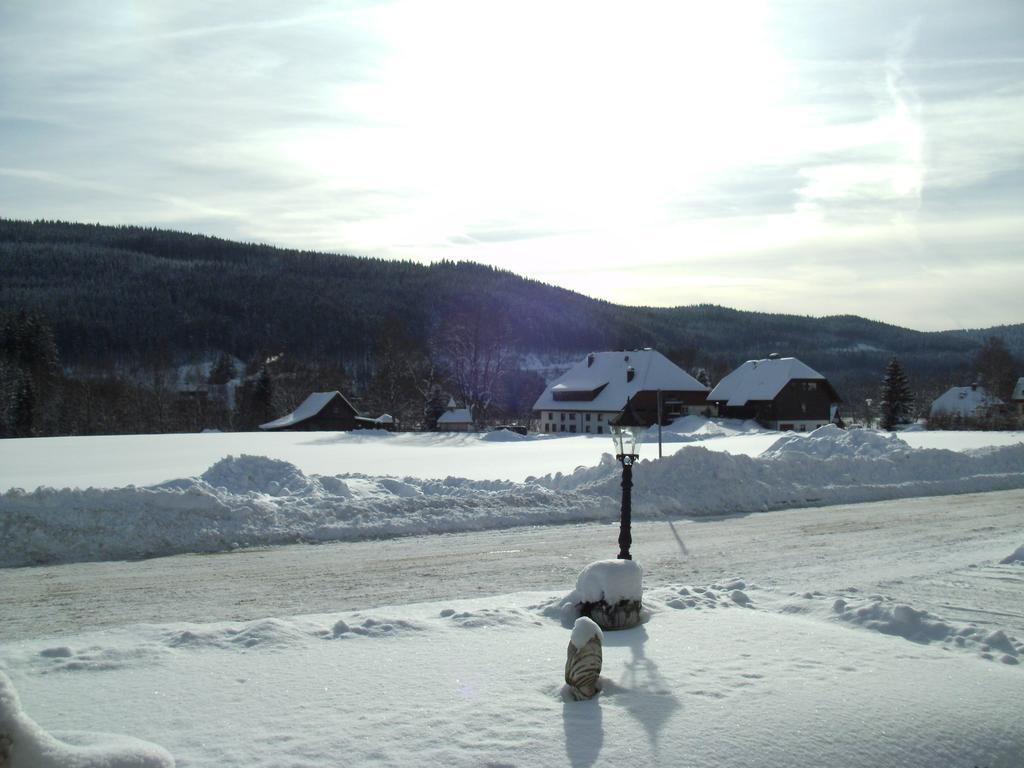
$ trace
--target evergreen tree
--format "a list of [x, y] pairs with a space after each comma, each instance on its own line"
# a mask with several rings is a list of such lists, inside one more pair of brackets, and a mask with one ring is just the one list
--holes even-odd
[[883, 384], [879, 406], [881, 418], [881, 428], [891, 431], [896, 425], [910, 423], [914, 398], [909, 386], [907, 378], [897, 358], [893, 357], [888, 364]]
[[254, 381], [248, 384], [244, 418], [249, 428], [254, 428], [275, 418], [273, 405], [274, 393], [274, 383], [267, 366], [264, 363]]
[[22, 380], [15, 396], [13, 411], [14, 432], [16, 437], [29, 437], [33, 435], [35, 416], [35, 400], [31, 378], [26, 375]]
[[223, 385], [236, 377], [237, 373], [235, 365], [229, 354], [225, 353], [221, 353], [211, 370], [208, 379], [208, 383], [212, 385]]

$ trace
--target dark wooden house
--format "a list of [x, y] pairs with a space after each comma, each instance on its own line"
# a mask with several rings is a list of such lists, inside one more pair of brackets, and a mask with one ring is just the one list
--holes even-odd
[[795, 358], [781, 358], [773, 355], [767, 359], [748, 361], [722, 379], [708, 396], [708, 400], [718, 405], [719, 416], [730, 418], [754, 419], [770, 429], [806, 431], [837, 421], [840, 398], [833, 386], [824, 376]]
[[378, 426], [375, 420], [362, 416], [350, 402], [339, 391], [311, 393], [292, 413], [270, 422], [260, 425], [260, 430], [271, 431], [289, 430], [320, 431], [347, 431], [356, 429], [373, 428]]

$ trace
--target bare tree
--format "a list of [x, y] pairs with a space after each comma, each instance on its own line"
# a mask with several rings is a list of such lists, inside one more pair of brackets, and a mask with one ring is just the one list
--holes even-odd
[[501, 315], [481, 306], [455, 316], [441, 334], [439, 356], [445, 366], [452, 386], [465, 407], [469, 408], [475, 421], [485, 423], [498, 392], [501, 380], [514, 361], [515, 356], [510, 347], [505, 323]]

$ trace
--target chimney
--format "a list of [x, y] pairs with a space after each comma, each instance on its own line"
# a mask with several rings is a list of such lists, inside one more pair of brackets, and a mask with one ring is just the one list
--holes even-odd
[[591, 353], [588, 354], [587, 359], [587, 368], [591, 367], [595, 359], [595, 354], [591, 352]]
[[635, 370], [632, 366], [628, 366], [626, 370], [626, 381], [631, 382], [635, 377]]

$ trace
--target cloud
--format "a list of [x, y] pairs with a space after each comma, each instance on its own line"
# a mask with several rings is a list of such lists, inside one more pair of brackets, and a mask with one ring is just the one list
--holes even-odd
[[[129, 4], [69, 0], [60, 4], [12, 3], [0, 7], [0, 67], [5, 73], [0, 104], [0, 203], [8, 216], [160, 225], [279, 245], [423, 261], [442, 258], [476, 259], [611, 300], [645, 304], [717, 303], [758, 309], [856, 313], [921, 327], [1020, 321], [1019, 309], [1004, 297], [1023, 233], [1017, 221], [1024, 164], [1024, 6], [1013, 0], [970, 6], [958, 2], [751, 3], [740, 16], [714, 4], [653, 4], [630, 10], [590, 3], [354, 2], [211, 4], [190, 0]], [[949, 290], [949, 281], [974, 292]]]

